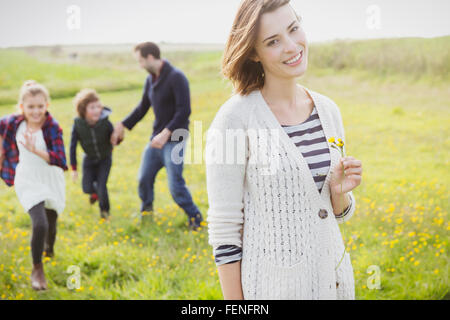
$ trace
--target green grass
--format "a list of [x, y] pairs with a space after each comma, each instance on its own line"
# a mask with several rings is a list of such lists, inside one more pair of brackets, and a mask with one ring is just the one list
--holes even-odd
[[[426, 78], [415, 80], [397, 70], [383, 77], [377, 70], [321, 69], [313, 65], [299, 82], [311, 89], [331, 97], [340, 107], [345, 125], [347, 153], [363, 161], [363, 183], [353, 191], [358, 204], [355, 214], [341, 229], [351, 257], [355, 274], [357, 299], [443, 299], [448, 293], [448, 234], [450, 229], [449, 218], [448, 164], [450, 141], [450, 88], [444, 76], [437, 83]], [[87, 196], [82, 193], [80, 183], [73, 183], [66, 172], [66, 210], [59, 218], [55, 259], [44, 262], [50, 289], [45, 292], [34, 292], [30, 286], [31, 258], [29, 245], [30, 237], [30, 218], [20, 205], [12, 188], [0, 184], [0, 299], [221, 299], [222, 295], [206, 229], [196, 232], [187, 232], [187, 220], [181, 209], [176, 206], [169, 193], [165, 168], [158, 173], [155, 191], [157, 213], [154, 224], [142, 227], [137, 219], [140, 203], [137, 193], [137, 177], [142, 151], [150, 136], [153, 113], [149, 113], [132, 132], [127, 132], [124, 143], [115, 150], [109, 184], [112, 220], [108, 223], [101, 223], [97, 206], [89, 206]], [[231, 86], [219, 76], [221, 52], [170, 52], [169, 59], [186, 73], [190, 81], [192, 98], [191, 124], [200, 120], [205, 132], [219, 107], [231, 94]], [[109, 72], [130, 72], [129, 79], [141, 83], [145, 74], [132, 66], [127, 53], [122, 53], [123, 63], [110, 70], [99, 63], [97, 71], [92, 71], [94, 62], [79, 60], [79, 79], [70, 72], [54, 71], [53, 76], [42, 75], [43, 70], [38, 66], [26, 76], [51, 83], [56, 76], [67, 77], [77, 89], [84, 85], [83, 72], [95, 74], [93, 83], [104, 84]], [[130, 112], [139, 100], [142, 88], [130, 90], [112, 90], [101, 94], [102, 101], [113, 108], [112, 121], [117, 122]], [[185, 165], [184, 175], [195, 202], [204, 214], [208, 208], [204, 164]], [[63, 98], [54, 97], [50, 109], [62, 125], [67, 152], [73, 109], [70, 95]], [[17, 92], [23, 78], [9, 63], [2, 62], [11, 78], [9, 89], [0, 85], [0, 92]], [[77, 291], [67, 289], [67, 267], [77, 265], [81, 271], [81, 289]], [[381, 290], [369, 289], [367, 268], [372, 265], [380, 266]], [[14, 112], [14, 105], [10, 103], [0, 107], [0, 115]], [[16, 56], [18, 64], [22, 58], [27, 63], [28, 55]], [[61, 65], [53, 63], [48, 67], [58, 69]], [[367, 47], [378, 46], [367, 41]], [[77, 157], [81, 161], [81, 148]]]

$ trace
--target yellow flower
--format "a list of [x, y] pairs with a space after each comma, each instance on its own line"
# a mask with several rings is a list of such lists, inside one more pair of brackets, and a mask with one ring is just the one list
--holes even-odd
[[328, 140], [330, 143], [334, 143], [335, 142], [335, 138], [334, 137], [330, 137], [332, 138], [328, 138], [330, 139]]

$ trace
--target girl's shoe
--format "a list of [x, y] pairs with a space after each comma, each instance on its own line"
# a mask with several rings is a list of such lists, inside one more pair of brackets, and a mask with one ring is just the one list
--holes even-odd
[[36, 264], [33, 265], [33, 269], [31, 275], [32, 288], [35, 290], [47, 290], [47, 285], [46, 281], [43, 266], [43, 262]]

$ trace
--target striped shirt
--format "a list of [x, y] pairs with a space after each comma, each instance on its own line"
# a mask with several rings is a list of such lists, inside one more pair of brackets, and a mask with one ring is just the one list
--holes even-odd
[[[316, 107], [314, 106], [311, 115], [303, 122], [296, 125], [282, 125], [283, 129], [290, 138], [294, 144], [298, 147], [309, 167], [317, 188], [321, 192], [327, 174], [331, 164], [330, 151], [319, 117]], [[214, 249], [214, 253], [216, 265], [220, 265], [235, 262], [241, 260], [242, 256], [242, 249], [234, 245], [223, 245]], [[340, 215], [336, 215], [337, 218], [343, 218], [350, 210], [353, 204], [351, 203]]]

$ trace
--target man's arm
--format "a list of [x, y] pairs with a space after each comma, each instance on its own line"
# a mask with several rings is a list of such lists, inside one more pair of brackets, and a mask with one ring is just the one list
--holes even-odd
[[130, 130], [145, 116], [149, 109], [151, 105], [151, 102], [148, 95], [149, 85], [150, 87], [149, 78], [148, 76], [145, 83], [144, 90], [141, 100], [137, 106], [135, 108], [122, 122], [123, 126]]
[[182, 124], [186, 122], [191, 112], [190, 97], [189, 84], [187, 78], [181, 73], [177, 73], [174, 77], [172, 87], [173, 92], [175, 99], [175, 112], [174, 116], [171, 121], [167, 124], [166, 128], [172, 132], [176, 129], [181, 127]]

